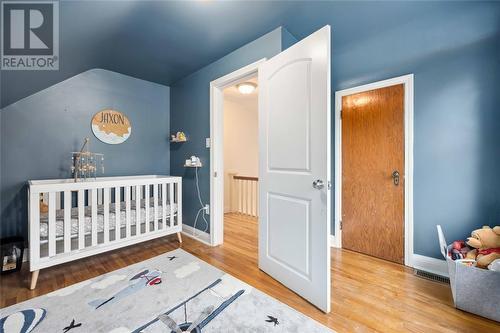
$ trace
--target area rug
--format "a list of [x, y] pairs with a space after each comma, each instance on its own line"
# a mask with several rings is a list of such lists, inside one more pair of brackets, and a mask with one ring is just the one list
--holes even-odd
[[202, 261], [181, 249], [178, 249], [153, 258], [50, 293], [0, 310], [0, 332], [11, 333], [26, 332], [61, 332], [65, 333], [102, 332], [122, 333], [129, 332], [195, 332], [332, 332], [331, 330], [286, 305], [233, 277]]

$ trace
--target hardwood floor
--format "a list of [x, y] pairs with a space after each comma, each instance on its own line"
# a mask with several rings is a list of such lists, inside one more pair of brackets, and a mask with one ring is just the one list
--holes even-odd
[[[224, 245], [217, 247], [210, 247], [187, 237], [183, 237], [182, 248], [203, 260], [261, 290], [333, 329], [339, 332], [434, 332], [487, 333], [500, 332], [500, 324], [480, 317], [457, 310], [453, 306], [449, 285], [428, 281], [414, 276], [411, 270], [400, 265], [345, 250], [332, 249], [332, 312], [326, 315], [258, 269], [257, 264], [257, 223], [255, 219], [243, 216], [230, 214], [225, 217]], [[178, 247], [176, 235], [163, 238], [47, 269], [41, 271], [37, 288], [31, 292], [27, 287], [29, 282], [29, 274], [27, 264], [21, 272], [0, 277], [0, 307], [5, 307], [102, 274], [142, 261]]]

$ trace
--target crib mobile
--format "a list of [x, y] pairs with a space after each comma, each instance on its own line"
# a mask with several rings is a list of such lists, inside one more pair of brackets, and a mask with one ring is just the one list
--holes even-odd
[[99, 168], [102, 174], [104, 174], [104, 154], [100, 153], [94, 153], [90, 151], [90, 138], [86, 137], [82, 146], [79, 152], [72, 152], [71, 172], [74, 178], [75, 183], [80, 179], [86, 180], [89, 178], [97, 178], [97, 175]]

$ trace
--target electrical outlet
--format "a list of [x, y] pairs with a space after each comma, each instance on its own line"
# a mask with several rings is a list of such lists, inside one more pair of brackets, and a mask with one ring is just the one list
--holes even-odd
[[210, 207], [207, 203], [204, 207], [205, 213], [208, 215], [210, 215]]

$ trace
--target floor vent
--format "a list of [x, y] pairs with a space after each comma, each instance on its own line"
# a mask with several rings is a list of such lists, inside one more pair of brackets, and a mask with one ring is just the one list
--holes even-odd
[[436, 274], [428, 272], [421, 270], [415, 269], [414, 272], [415, 275], [419, 277], [438, 282], [443, 283], [449, 284], [450, 283], [449, 278]]

